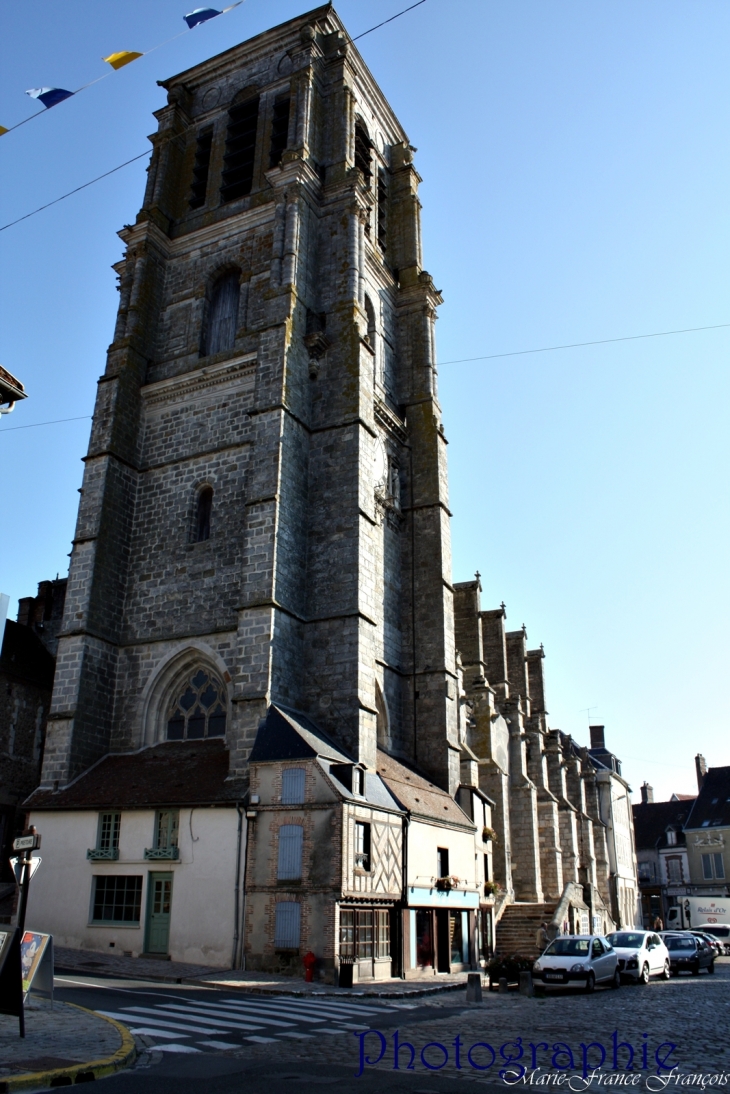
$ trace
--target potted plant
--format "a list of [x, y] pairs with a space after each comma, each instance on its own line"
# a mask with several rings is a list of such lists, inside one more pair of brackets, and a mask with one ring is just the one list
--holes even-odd
[[492, 827], [488, 826], [484, 826], [482, 832], [482, 838], [484, 842], [491, 841], [495, 843], [497, 842], [497, 833]]
[[489, 896], [490, 895], [494, 896], [498, 894], [501, 890], [501, 886], [497, 882], [493, 881], [486, 881], [484, 885], [484, 889], [485, 895]]
[[441, 878], [437, 878], [435, 882], [436, 889], [440, 891], [449, 891], [458, 887], [460, 879], [454, 876], [446, 876]]
[[486, 971], [489, 978], [489, 990], [493, 991], [498, 987], [500, 978], [505, 978], [508, 983], [519, 983], [520, 971], [531, 971], [534, 963], [533, 958], [518, 954], [506, 955], [495, 954], [488, 963]]

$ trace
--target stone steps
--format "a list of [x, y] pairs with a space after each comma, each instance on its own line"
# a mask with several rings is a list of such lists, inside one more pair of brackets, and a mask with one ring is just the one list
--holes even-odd
[[555, 907], [551, 904], [542, 904], [516, 903], [507, 906], [496, 928], [496, 952], [502, 954], [518, 953], [527, 956], [536, 956], [538, 952], [536, 941], [536, 934], [541, 924], [552, 919]]

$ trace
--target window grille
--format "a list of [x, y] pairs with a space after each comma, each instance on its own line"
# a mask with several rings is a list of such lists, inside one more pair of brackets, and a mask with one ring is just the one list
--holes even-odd
[[153, 847], [144, 849], [144, 859], [149, 860], [177, 860], [179, 856], [178, 838], [179, 832], [179, 810], [159, 810], [156, 814], [155, 822], [154, 843]]
[[237, 325], [240, 291], [240, 271], [230, 271], [219, 278], [214, 287], [209, 305], [203, 356], [219, 353], [234, 348]]
[[191, 209], [199, 208], [205, 204], [212, 146], [213, 132], [212, 128], [199, 133], [197, 140], [195, 158], [189, 203]]
[[287, 97], [274, 102], [271, 136], [269, 168], [277, 167], [281, 161], [283, 153], [287, 146], [290, 108], [290, 99]]
[[278, 858], [277, 879], [282, 880], [300, 880], [302, 875], [302, 863], [303, 829], [302, 825], [282, 825], [279, 830]]
[[92, 922], [139, 923], [140, 919], [142, 884], [142, 876], [122, 876], [109, 875], [94, 877]]
[[297, 949], [300, 943], [301, 905], [297, 902], [287, 902], [276, 903], [275, 920], [275, 935], [274, 944], [276, 949]]
[[355, 866], [369, 872], [371, 864], [371, 828], [370, 823], [356, 822], [355, 827]]
[[194, 542], [202, 542], [210, 539], [210, 534], [213, 494], [214, 494], [212, 487], [206, 486], [199, 491], [197, 498], [194, 532]]
[[224, 156], [224, 168], [222, 176], [221, 199], [225, 203], [250, 193], [253, 179], [259, 104], [257, 97], [234, 106], [230, 109]]
[[167, 735], [168, 740], [200, 739], [224, 736], [226, 728], [225, 691], [220, 681], [211, 673], [198, 669], [185, 683], [181, 691], [171, 705], [168, 716]]
[[305, 768], [289, 768], [282, 771], [282, 785], [281, 800], [282, 804], [300, 804], [304, 802], [305, 794]]

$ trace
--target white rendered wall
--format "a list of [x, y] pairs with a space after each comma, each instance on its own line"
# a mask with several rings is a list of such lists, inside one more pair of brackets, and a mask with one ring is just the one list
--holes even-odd
[[[235, 808], [180, 809], [179, 860], [151, 862], [143, 858], [144, 849], [153, 846], [155, 810], [122, 811], [118, 862], [93, 862], [86, 859], [86, 850], [96, 846], [98, 817], [97, 811], [33, 812], [30, 819], [42, 836], [41, 865], [32, 880], [26, 924], [28, 928], [54, 935], [54, 945], [121, 954], [126, 951], [136, 956], [144, 950], [148, 879], [150, 873], [169, 872], [173, 874], [169, 951], [172, 960], [230, 968], [233, 960], [235, 892], [238, 816]], [[143, 881], [140, 924], [126, 926], [91, 924], [92, 875], [142, 875]], [[241, 893], [246, 829], [244, 818], [242, 832], [240, 889]]]
[[416, 820], [412, 820], [408, 828], [408, 886], [429, 887], [431, 880], [437, 876], [437, 848], [441, 847], [449, 849], [449, 874], [458, 877], [462, 883], [461, 887], [476, 889], [478, 885], [477, 861], [475, 857], [475, 840], [473, 832], [443, 827]]

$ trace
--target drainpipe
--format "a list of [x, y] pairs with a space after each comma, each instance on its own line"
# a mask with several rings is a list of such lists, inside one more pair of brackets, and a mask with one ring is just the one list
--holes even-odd
[[[236, 807], [238, 815], [237, 845], [235, 892], [234, 928], [232, 962], [231, 963], [232, 968], [236, 968], [238, 959], [239, 941], [240, 937], [239, 932], [240, 886], [241, 862], [241, 854], [243, 827], [243, 814], [240, 802], [236, 802]], [[245, 886], [245, 866], [244, 868], [244, 888]]]
[[405, 919], [408, 908], [407, 897], [408, 899], [408, 874], [407, 870], [408, 856], [408, 836], [409, 818], [407, 814], [404, 814], [402, 831], [403, 835], [403, 852], [402, 856], [403, 866], [403, 878], [402, 883], [403, 889], [401, 919], [400, 944], [401, 944], [401, 979], [406, 980], [406, 950], [405, 939], [406, 935], [405, 924]]

